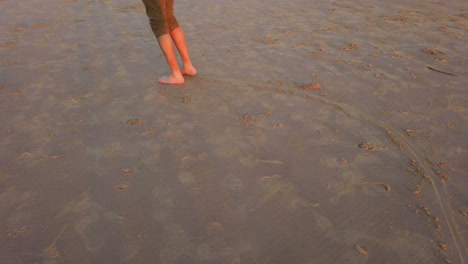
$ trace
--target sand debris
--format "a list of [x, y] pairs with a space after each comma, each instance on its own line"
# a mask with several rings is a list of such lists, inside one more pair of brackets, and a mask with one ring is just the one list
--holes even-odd
[[364, 246], [359, 244], [355, 244], [354, 248], [356, 251], [357, 252], [362, 255], [368, 255], [368, 249]]
[[128, 185], [126, 184], [120, 184], [116, 186], [116, 188], [118, 191], [122, 191], [127, 189], [128, 187]]
[[321, 89], [321, 85], [317, 83], [313, 83], [311, 84], [306, 87], [305, 88], [306, 91], [313, 90]]
[[347, 51], [360, 50], [360, 47], [358, 45], [351, 43], [347, 44], [346, 46], [339, 49], [341, 51]]
[[377, 147], [372, 144], [365, 142], [363, 142], [359, 144], [358, 145], [359, 148], [371, 151], [377, 151], [381, 149], [382, 148]]
[[181, 102], [185, 104], [187, 104], [189, 101], [190, 100], [186, 97], [182, 97], [180, 98], [180, 102]]
[[423, 52], [430, 55], [436, 55], [441, 54], [445, 55], [445, 53], [436, 49], [431, 49], [426, 48], [422, 49]]
[[468, 216], [468, 209], [460, 209], [459, 212], [464, 216]]
[[142, 125], [144, 122], [142, 120], [136, 119], [131, 119], [127, 121], [127, 124], [131, 126], [133, 126]]
[[412, 137], [416, 136], [414, 135], [414, 131], [410, 129], [406, 129], [405, 132], [407, 135], [407, 136]]
[[428, 208], [424, 206], [420, 205], [419, 207], [427, 216], [431, 216], [431, 212], [430, 212], [429, 208]]
[[306, 91], [317, 90], [321, 89], [321, 85], [318, 83], [297, 83], [293, 85], [296, 87], [302, 89]]
[[242, 118], [240, 118], [241, 121], [247, 123], [258, 122], [262, 120], [262, 118], [269, 116], [271, 113], [272, 112], [267, 112], [258, 116], [250, 116], [245, 114]]
[[442, 250], [446, 251], [447, 249], [448, 248], [446, 244], [440, 243], [439, 246]]

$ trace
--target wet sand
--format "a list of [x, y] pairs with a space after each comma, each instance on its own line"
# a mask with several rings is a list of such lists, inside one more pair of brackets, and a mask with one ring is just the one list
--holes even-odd
[[176, 0], [176, 16], [186, 32], [192, 58], [200, 73], [180, 86], [158, 85], [157, 76], [169, 73], [146, 19], [143, 6], [137, 1], [24, 1], [4, 0], [0, 2], [0, 226], [0, 263], [413, 263], [467, 263], [468, 206], [467, 67], [468, 6], [462, 1], [356, 1], [254, 1]]

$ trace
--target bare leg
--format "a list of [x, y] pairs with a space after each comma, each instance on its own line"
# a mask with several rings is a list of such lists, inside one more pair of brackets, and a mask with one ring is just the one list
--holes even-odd
[[164, 34], [157, 38], [158, 42], [163, 54], [164, 55], [169, 66], [171, 71], [171, 75], [164, 76], [158, 79], [159, 83], [170, 84], [183, 84], [185, 81], [179, 68], [177, 58], [175, 52], [174, 45], [170, 34]]
[[177, 28], [171, 31], [170, 34], [178, 50], [182, 60], [183, 66], [181, 70], [181, 74], [186, 75], [195, 75], [197, 72], [190, 59], [185, 37], [184, 33], [181, 27], [177, 27]]

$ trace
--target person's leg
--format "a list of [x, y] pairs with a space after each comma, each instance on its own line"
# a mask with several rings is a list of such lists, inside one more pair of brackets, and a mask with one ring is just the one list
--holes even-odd
[[[173, 27], [178, 26], [176, 20], [169, 23], [167, 16], [166, 17], [168, 4], [172, 9], [173, 0], [143, 0], [147, 14], [149, 18], [151, 27], [156, 37], [162, 52], [171, 70], [171, 74], [166, 76], [161, 77], [158, 81], [162, 83], [173, 84], [180, 84], [185, 82], [179, 68], [173, 42], [170, 33], [171, 30], [169, 24]], [[173, 14], [172, 10], [169, 12]]]
[[195, 75], [197, 72], [190, 59], [185, 37], [184, 33], [181, 27], [179, 26], [171, 31], [170, 34], [178, 50], [181, 57], [183, 64], [183, 68], [182, 66], [181, 73], [184, 75]]
[[165, 12], [166, 11], [165, 15], [167, 23], [172, 39], [178, 50], [182, 60], [183, 66], [181, 70], [182, 74], [187, 75], [195, 75], [197, 72], [192, 63], [189, 56], [188, 48], [186, 42], [185, 35], [182, 29], [179, 25], [174, 15], [174, 7], [173, 9], [174, 0], [166, 0]]
[[170, 34], [165, 34], [158, 37], [157, 38], [159, 45], [168, 64], [172, 74], [165, 76], [161, 77], [157, 80], [161, 83], [170, 84], [183, 84], [185, 80], [184, 79], [180, 70], [175, 52], [174, 45]]

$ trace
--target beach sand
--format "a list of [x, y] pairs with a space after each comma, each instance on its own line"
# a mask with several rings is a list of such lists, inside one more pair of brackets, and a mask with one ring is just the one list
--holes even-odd
[[0, 263], [335, 263], [467, 263], [468, 225], [468, 115], [468, 62], [467, 51], [468, 7], [465, 1], [285, 0], [254, 1], [176, 0], [175, 13], [186, 34], [192, 59], [199, 72], [180, 86], [160, 85], [156, 78], [169, 72], [152, 33], [141, 2], [120, 0], [80, 1], [1, 0], [0, 26]]

